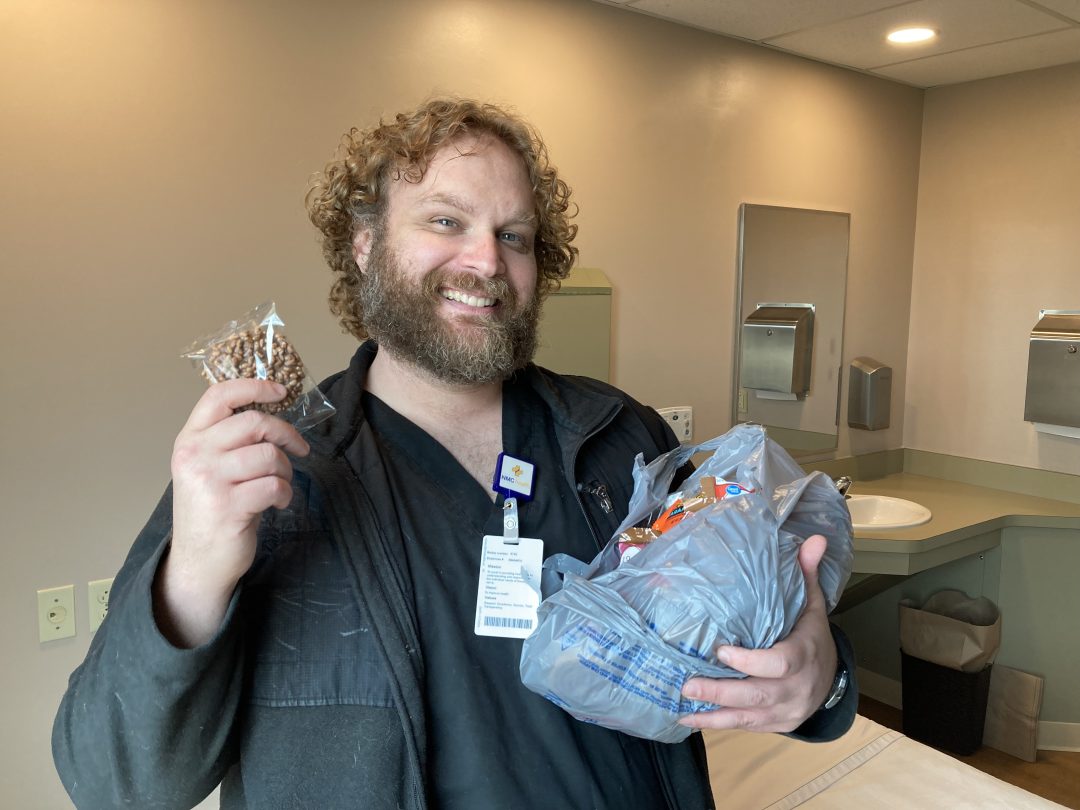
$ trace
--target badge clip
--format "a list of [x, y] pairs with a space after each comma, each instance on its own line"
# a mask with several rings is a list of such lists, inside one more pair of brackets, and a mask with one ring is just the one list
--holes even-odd
[[513, 497], [509, 497], [504, 500], [503, 509], [503, 525], [504, 531], [503, 535], [505, 543], [516, 545], [519, 539], [518, 529], [519, 527], [518, 504], [517, 499]]

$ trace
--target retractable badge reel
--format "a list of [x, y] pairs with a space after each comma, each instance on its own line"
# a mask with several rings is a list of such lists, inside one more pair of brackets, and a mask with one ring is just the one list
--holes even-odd
[[543, 555], [543, 540], [519, 536], [519, 500], [531, 500], [533, 496], [536, 468], [531, 462], [501, 453], [498, 458], [492, 489], [503, 496], [503, 535], [488, 535], [483, 538], [474, 629], [477, 635], [510, 638], [527, 638], [536, 625], [537, 611], [541, 598], [540, 583]]

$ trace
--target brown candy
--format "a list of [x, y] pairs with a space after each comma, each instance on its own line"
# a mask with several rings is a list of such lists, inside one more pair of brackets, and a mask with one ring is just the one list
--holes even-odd
[[202, 376], [211, 384], [222, 380], [239, 378], [268, 379], [284, 385], [288, 392], [280, 402], [253, 404], [237, 410], [255, 409], [272, 415], [287, 410], [303, 394], [305, 373], [303, 363], [293, 347], [282, 334], [274, 333], [268, 352], [266, 332], [258, 328], [253, 328], [246, 331], [235, 333], [211, 346], [202, 370]]

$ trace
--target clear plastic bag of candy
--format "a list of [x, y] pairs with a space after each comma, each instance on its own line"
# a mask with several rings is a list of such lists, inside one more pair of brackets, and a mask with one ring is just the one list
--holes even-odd
[[238, 319], [227, 323], [214, 333], [198, 339], [185, 349], [182, 356], [190, 361], [209, 384], [237, 378], [266, 379], [280, 383], [287, 388], [286, 396], [279, 402], [253, 404], [248, 407], [278, 416], [301, 430], [309, 428], [331, 416], [336, 411], [308, 374], [299, 354], [285, 334], [285, 324], [278, 314], [275, 302], [269, 301], [256, 307]]

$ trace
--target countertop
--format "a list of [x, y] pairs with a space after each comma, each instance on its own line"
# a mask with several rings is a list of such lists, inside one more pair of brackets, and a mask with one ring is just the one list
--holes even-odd
[[913, 501], [926, 506], [932, 513], [932, 520], [919, 526], [892, 530], [857, 530], [855, 538], [855, 573], [912, 574], [998, 545], [1000, 529], [1017, 526], [1074, 529], [1080, 530], [1080, 504], [1037, 497], [908, 473], [898, 473], [878, 479], [854, 482], [848, 494], [871, 494], [888, 495]]

